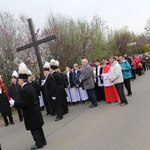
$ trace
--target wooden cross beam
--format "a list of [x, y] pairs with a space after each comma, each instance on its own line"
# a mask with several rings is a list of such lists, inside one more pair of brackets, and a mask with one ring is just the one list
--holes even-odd
[[32, 19], [30, 19], [32, 18], [28, 19], [28, 23], [32, 39], [32, 43], [30, 43], [24, 46], [17, 48], [17, 52], [19, 52], [29, 48], [34, 47], [36, 56], [37, 58], [39, 68], [42, 80], [43, 78], [44, 80], [43, 70], [43, 66], [39, 50], [38, 45], [52, 40], [57, 38], [56, 37], [55, 35], [50, 36], [40, 40], [37, 40], [36, 37], [35, 32], [33, 26]]

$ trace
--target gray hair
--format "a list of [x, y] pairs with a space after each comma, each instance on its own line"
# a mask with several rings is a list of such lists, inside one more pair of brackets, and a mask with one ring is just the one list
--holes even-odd
[[88, 60], [86, 59], [83, 59], [81, 60], [85, 62], [88, 63]]

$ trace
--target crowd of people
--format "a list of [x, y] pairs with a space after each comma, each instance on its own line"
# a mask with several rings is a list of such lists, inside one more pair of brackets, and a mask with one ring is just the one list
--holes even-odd
[[[149, 53], [145, 53], [140, 55], [134, 54], [132, 58], [127, 55], [116, 57], [118, 56], [113, 56], [108, 59], [101, 60], [97, 59], [91, 63], [86, 59], [82, 59], [80, 66], [76, 62], [72, 68], [66, 65], [65, 71], [61, 72], [58, 61], [53, 59], [51, 61], [44, 64], [43, 69], [44, 79], [40, 78], [36, 78], [34, 73], [27, 69], [25, 64], [20, 64], [18, 72], [13, 71], [11, 80], [11, 84], [8, 89], [8, 96], [5, 89], [5, 92], [2, 87], [3, 85], [1, 77], [0, 79], [1, 83], [0, 88], [0, 111], [6, 127], [10, 124], [14, 124], [11, 108], [13, 105], [17, 111], [20, 123], [24, 120], [26, 129], [31, 131], [35, 144], [31, 149], [37, 149], [42, 147], [47, 144], [42, 127], [44, 123], [42, 118], [41, 111], [46, 110], [46, 115], [56, 116], [55, 122], [63, 119], [63, 116], [69, 112], [68, 106], [71, 105], [84, 104], [88, 99], [91, 103], [90, 108], [97, 107], [99, 101], [106, 101], [106, 103], [116, 103], [121, 106], [124, 106], [128, 104], [127, 96], [132, 96], [131, 80], [135, 80], [137, 75], [140, 76], [147, 70], [150, 69], [150, 57]], [[127, 91], [127, 95], [124, 93], [124, 85]]]

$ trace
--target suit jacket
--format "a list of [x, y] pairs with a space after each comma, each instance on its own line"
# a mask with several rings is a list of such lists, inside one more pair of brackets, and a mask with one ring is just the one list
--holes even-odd
[[78, 84], [80, 88], [81, 86], [82, 88], [82, 82], [81, 84], [79, 80], [81, 73], [80, 69], [79, 71], [78, 69], [77, 72], [73, 71], [73, 81], [74, 85]]
[[37, 95], [35, 90], [32, 86], [32, 85], [28, 83], [26, 84], [21, 88], [20, 95], [20, 101], [16, 101], [14, 104], [15, 107], [18, 108], [22, 108], [23, 113], [24, 117], [25, 126], [27, 130], [31, 130], [36, 129], [42, 126], [43, 126], [44, 123], [43, 120], [38, 103]]
[[12, 84], [10, 85], [8, 90], [10, 97], [16, 101], [19, 101], [20, 99], [20, 93], [21, 87], [17, 82], [16, 84]]
[[66, 82], [66, 89], [70, 84], [71, 87], [75, 86], [73, 80], [73, 72], [70, 72], [69, 75], [69, 80], [67, 74], [65, 75], [66, 77], [65, 76]]
[[52, 75], [54, 78], [56, 82], [60, 95], [61, 96], [60, 99], [66, 99], [67, 95], [65, 90], [64, 83], [63, 74], [57, 72], [53, 72]]
[[94, 76], [92, 67], [88, 64], [87, 65], [83, 67], [80, 77], [81, 80], [83, 84], [83, 88], [86, 89], [93, 89], [95, 87], [94, 80]]
[[[46, 96], [48, 104], [52, 106], [50, 107], [55, 107], [53, 108], [60, 106], [59, 93], [58, 87], [55, 81], [55, 78], [50, 74], [49, 74], [46, 79], [45, 86], [44, 84], [45, 88]], [[55, 101], [54, 99], [53, 101], [52, 97], [56, 97]]]
[[37, 97], [38, 96], [42, 95], [40, 93], [40, 83], [38, 79], [36, 77], [31, 83], [32, 85], [35, 89], [37, 93]]

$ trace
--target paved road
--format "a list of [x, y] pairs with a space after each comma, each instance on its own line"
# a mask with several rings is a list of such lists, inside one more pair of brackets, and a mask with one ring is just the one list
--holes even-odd
[[[150, 150], [150, 90], [149, 86], [150, 82], [150, 70], [145, 73], [147, 74], [140, 77], [135, 81], [132, 82], [133, 96], [128, 98], [129, 104], [130, 105], [121, 107], [115, 104], [107, 104], [104, 102], [100, 102], [98, 107], [90, 109], [88, 108], [88, 104], [70, 107], [70, 112], [64, 118], [64, 119], [58, 122], [54, 122], [55, 118], [56, 117], [46, 116], [44, 111], [43, 114], [45, 122], [44, 129], [48, 144], [48, 145], [43, 148], [43, 150]], [[0, 128], [0, 139], [4, 150], [28, 150], [34, 143], [32, 138], [30, 132], [26, 131], [23, 124], [16, 120], [16, 124], [5, 127]]]

